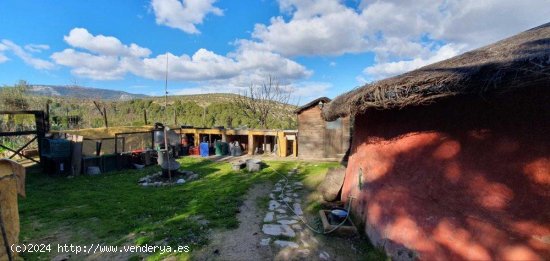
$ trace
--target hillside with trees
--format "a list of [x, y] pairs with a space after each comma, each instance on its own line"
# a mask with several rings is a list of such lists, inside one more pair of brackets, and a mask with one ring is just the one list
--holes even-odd
[[[156, 122], [163, 122], [172, 125], [185, 125], [197, 127], [211, 127], [215, 126], [282, 129], [291, 129], [296, 127], [296, 121], [293, 112], [296, 106], [270, 101], [271, 109], [265, 124], [247, 114], [240, 103], [235, 101], [244, 99], [236, 94], [212, 94], [173, 96], [168, 96], [168, 105], [166, 109], [164, 97], [149, 97], [126, 100], [118, 100], [36, 95], [29, 91], [29, 85], [22, 81], [15, 85], [0, 87], [0, 110], [45, 110], [48, 103], [49, 105], [52, 129], [92, 128], [105, 127], [102, 111], [106, 113], [109, 126], [136, 126], [151, 125]], [[13, 128], [15, 122], [0, 115], [0, 125], [4, 128]], [[24, 121], [15, 125], [21, 125]], [[144, 119], [147, 118], [147, 125]]]

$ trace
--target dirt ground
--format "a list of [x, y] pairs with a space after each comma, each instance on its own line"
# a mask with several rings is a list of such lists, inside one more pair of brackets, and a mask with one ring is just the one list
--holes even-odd
[[237, 216], [240, 223], [239, 227], [235, 230], [221, 231], [213, 231], [210, 244], [194, 255], [193, 260], [269, 260], [274, 256], [271, 247], [260, 247], [260, 240], [262, 237], [261, 227], [263, 216], [261, 210], [259, 210], [257, 201], [269, 193], [272, 184], [256, 184], [249, 190]]
[[[262, 207], [265, 200], [275, 185], [263, 183], [253, 186], [249, 191], [237, 217], [240, 223], [239, 227], [233, 230], [215, 231], [211, 232], [211, 243], [203, 249], [193, 255], [192, 260], [318, 260], [361, 260], [372, 259], [364, 250], [366, 239], [358, 237], [344, 238], [318, 234], [306, 229], [296, 232], [297, 236], [293, 241], [301, 247], [280, 247], [273, 244], [263, 245], [259, 243], [267, 237], [262, 231], [263, 220], [268, 206]], [[316, 191], [304, 191], [301, 198], [306, 202], [321, 201], [321, 195]], [[310, 214], [305, 214], [309, 224], [315, 226], [318, 217]]]

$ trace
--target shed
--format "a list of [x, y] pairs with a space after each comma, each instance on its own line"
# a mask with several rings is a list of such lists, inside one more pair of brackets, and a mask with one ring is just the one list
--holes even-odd
[[296, 110], [298, 127], [298, 157], [308, 159], [342, 159], [349, 147], [350, 131], [350, 122], [348, 117], [337, 118], [329, 122], [325, 121], [321, 116], [321, 108], [327, 103], [331, 101], [328, 97], [321, 97], [310, 102], [300, 107]]
[[375, 245], [382, 247], [396, 260], [420, 259], [427, 260], [548, 260], [550, 254], [550, 22], [495, 43], [401, 75], [369, 84], [340, 96], [324, 107], [323, 116], [327, 121], [350, 116], [354, 117], [353, 140], [341, 198], [348, 203], [352, 197], [352, 210], [364, 223], [366, 233]]

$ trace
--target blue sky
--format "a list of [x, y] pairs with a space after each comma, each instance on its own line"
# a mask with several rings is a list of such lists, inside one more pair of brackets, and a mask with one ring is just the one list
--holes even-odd
[[37, 1], [3, 0], [0, 4], [0, 85], [10, 85], [20, 80], [27, 80], [30, 84], [81, 85], [155, 95], [161, 95], [166, 56], [169, 62], [169, 88], [171, 94], [222, 92], [240, 92], [249, 85], [261, 83], [268, 75], [277, 78], [284, 87], [293, 92], [295, 101], [302, 103], [319, 96], [333, 97], [365, 83], [405, 72], [467, 51], [550, 21], [550, 3], [546, 0], [513, 1], [509, 0], [450, 0], [444, 1], [422, 0], [415, 1], [397, 0], [380, 1], [296, 0], [267, 0], [257, 1], [201, 0]]

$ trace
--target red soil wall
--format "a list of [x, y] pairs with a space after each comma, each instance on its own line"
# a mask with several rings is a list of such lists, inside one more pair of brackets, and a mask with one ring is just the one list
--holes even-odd
[[352, 206], [355, 215], [364, 221], [366, 233], [376, 245], [383, 246], [396, 259], [447, 260], [451, 259], [500, 260], [550, 260], [550, 95], [547, 88], [541, 88], [510, 95], [482, 99], [471, 97], [453, 98], [427, 106], [411, 107], [400, 110], [370, 111], [356, 117], [351, 155], [347, 168], [342, 197], [346, 202], [349, 196], [355, 197]]

